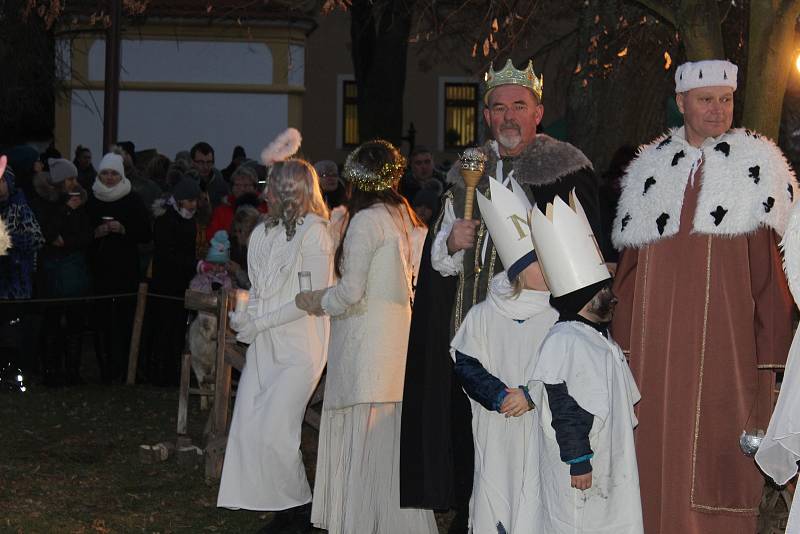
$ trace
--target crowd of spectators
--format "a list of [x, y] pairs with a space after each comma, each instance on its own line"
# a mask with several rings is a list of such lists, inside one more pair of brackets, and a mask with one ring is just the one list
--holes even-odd
[[[261, 163], [248, 158], [242, 146], [235, 147], [229, 164], [221, 171], [217, 168], [214, 147], [202, 141], [170, 158], [153, 150], [137, 152], [134, 143], [123, 140], [97, 163], [90, 149], [79, 145], [71, 162], [52, 148], [43, 154], [27, 144], [0, 151], [8, 157], [8, 168], [0, 179], [0, 216], [8, 227], [14, 244], [7, 256], [0, 257], [0, 347], [21, 368], [40, 377], [43, 383], [53, 387], [85, 383], [81, 373], [86, 333], [90, 332], [100, 378], [105, 383], [121, 382], [125, 379], [138, 285], [147, 280], [149, 293], [136, 380], [161, 385], [177, 385], [188, 317], [181, 300], [186, 289], [248, 288], [247, 247], [250, 232], [267, 213], [267, 204], [261, 193], [267, 170]], [[420, 146], [411, 151], [408, 168], [399, 188], [423, 221], [431, 223], [447, 185], [429, 150]], [[340, 165], [329, 159], [314, 164], [325, 202], [331, 210], [343, 204], [348, 190], [340, 175]]]

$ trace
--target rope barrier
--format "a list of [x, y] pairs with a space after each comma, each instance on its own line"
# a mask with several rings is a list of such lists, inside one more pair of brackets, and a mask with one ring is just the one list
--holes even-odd
[[[81, 302], [113, 299], [137, 297], [138, 293], [122, 293], [106, 295], [102, 295], [68, 298], [48, 298], [30, 299], [8, 300], [0, 300], [0, 306], [5, 305], [9, 305], [24, 304], [22, 305], [35, 304], [64, 303], [73, 302]], [[146, 296], [156, 298], [184, 302], [184, 298], [174, 296], [148, 292]]]

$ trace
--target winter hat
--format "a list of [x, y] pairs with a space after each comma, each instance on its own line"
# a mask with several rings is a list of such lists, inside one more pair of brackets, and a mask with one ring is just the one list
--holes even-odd
[[182, 176], [173, 188], [173, 196], [176, 201], [195, 199], [199, 198], [201, 195], [201, 190], [196, 181], [186, 176]]
[[734, 64], [725, 60], [705, 60], [696, 62], [688, 62], [684, 63], [677, 68], [675, 73], [676, 93], [682, 93], [692, 89], [704, 87], [723, 86], [730, 87], [734, 92], [737, 88], [737, 77], [738, 67]]
[[34, 148], [28, 145], [18, 145], [5, 152], [8, 159], [7, 163], [16, 173], [21, 174], [32, 172], [34, 163], [39, 160], [39, 152]]
[[124, 179], [126, 178], [124, 168], [123, 160], [120, 155], [112, 153], [106, 153], [103, 157], [98, 167], [98, 175], [104, 170], [114, 170]]
[[213, 263], [226, 263], [230, 257], [230, 243], [228, 233], [224, 230], [219, 230], [214, 235], [210, 243], [210, 247], [206, 256], [206, 261]]
[[573, 315], [578, 313], [586, 304], [592, 300], [597, 293], [605, 287], [610, 285], [612, 281], [610, 278], [584, 287], [558, 297], [554, 297], [551, 295], [549, 301], [551, 306], [560, 312]]
[[49, 184], [56, 184], [64, 182], [68, 178], [73, 177], [77, 177], [78, 173], [76, 166], [68, 160], [62, 159], [48, 158], [49, 174]]

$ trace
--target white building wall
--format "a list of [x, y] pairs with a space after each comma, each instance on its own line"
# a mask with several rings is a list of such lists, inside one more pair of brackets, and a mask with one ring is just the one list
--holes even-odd
[[[242, 145], [249, 157], [257, 159], [262, 148], [288, 125], [288, 96], [283, 93], [228, 93], [197, 91], [168, 91], [155, 85], [154, 90], [121, 90], [118, 140], [133, 140], [138, 150], [154, 148], [172, 159], [178, 151], [187, 150], [197, 141], [206, 141], [215, 148], [217, 167], [222, 168], [228, 164], [234, 146]], [[251, 42], [152, 40], [123, 40], [121, 51], [121, 82], [164, 84], [235, 84], [245, 86], [265, 86], [273, 84], [273, 56], [268, 44]], [[71, 101], [71, 153], [80, 144], [91, 148], [96, 164], [102, 152], [103, 90], [74, 89]], [[88, 82], [103, 82], [105, 66], [105, 41], [94, 41], [88, 53]], [[304, 47], [291, 46], [290, 84], [302, 86], [304, 78]]]
[[[204, 83], [268, 84], [273, 82], [273, 58], [269, 46], [263, 43], [247, 42], [155, 40], [123, 40], [121, 47], [121, 81]], [[105, 70], [105, 40], [98, 40], [93, 43], [88, 56], [89, 80], [103, 82]], [[299, 66], [302, 72], [302, 53]]]
[[[178, 151], [187, 150], [197, 141], [206, 141], [215, 149], [217, 168], [225, 167], [229, 162], [234, 146], [239, 145], [244, 147], [248, 157], [257, 159], [262, 148], [288, 125], [288, 97], [283, 94], [235, 94], [187, 92], [123, 91], [120, 94], [119, 140], [129, 140], [135, 143], [138, 150], [154, 148], [172, 160]], [[97, 161], [102, 153], [103, 91], [73, 90], [71, 114], [71, 130], [72, 152], [80, 144], [90, 147]]]

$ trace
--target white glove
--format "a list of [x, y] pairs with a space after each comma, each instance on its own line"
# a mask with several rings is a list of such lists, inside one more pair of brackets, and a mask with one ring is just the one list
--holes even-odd
[[230, 311], [229, 314], [229, 324], [231, 328], [235, 331], [239, 332], [244, 328], [246, 324], [253, 321], [253, 317], [246, 311], [242, 312]]
[[250, 320], [243, 325], [240, 329], [238, 329], [236, 337], [237, 341], [247, 344], [252, 344], [255, 340], [257, 336], [261, 331], [257, 326], [254, 321]]

